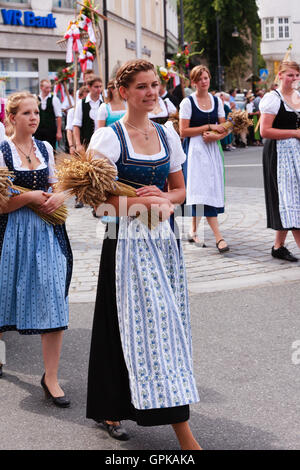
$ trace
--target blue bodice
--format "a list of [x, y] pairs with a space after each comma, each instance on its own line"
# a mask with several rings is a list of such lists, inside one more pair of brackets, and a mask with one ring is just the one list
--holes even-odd
[[144, 160], [132, 158], [129, 154], [128, 147], [122, 126], [118, 121], [111, 126], [119, 139], [121, 150], [120, 157], [116, 164], [118, 171], [118, 180], [129, 185], [136, 187], [151, 185], [157, 186], [160, 190], [164, 190], [165, 183], [169, 173], [170, 167], [170, 159], [167, 139], [164, 131], [161, 125], [154, 123], [163, 145], [166, 154], [161, 158], [157, 160]]
[[49, 158], [47, 149], [45, 145], [40, 140], [35, 140], [35, 142], [44, 159], [46, 163], [46, 168], [38, 170], [15, 170], [13, 163], [13, 159], [11, 149], [9, 144], [6, 140], [1, 143], [0, 150], [2, 151], [5, 163], [9, 170], [14, 173], [14, 185], [23, 187], [29, 189], [36, 190], [40, 190], [47, 191], [49, 185], [48, 181], [49, 175], [49, 171], [48, 164]]
[[218, 105], [219, 103], [217, 97], [213, 96], [214, 102], [214, 107], [212, 111], [208, 112], [200, 110], [195, 104], [193, 96], [189, 96], [188, 99], [190, 100], [192, 108], [192, 113], [189, 127], [198, 127], [209, 124], [214, 124], [218, 123]]

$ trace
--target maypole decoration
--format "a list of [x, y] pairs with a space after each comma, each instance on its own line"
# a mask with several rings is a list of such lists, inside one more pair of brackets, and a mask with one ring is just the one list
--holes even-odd
[[167, 69], [168, 68], [166, 68], [162, 66], [158, 66], [156, 67], [157, 73], [160, 79], [163, 84], [167, 84], [169, 81], [171, 77], [171, 75]]
[[70, 67], [61, 68], [57, 71], [55, 79], [55, 93], [58, 94], [60, 93], [62, 103], [64, 100], [64, 95], [65, 93], [68, 99], [69, 105], [72, 108], [72, 104], [67, 85], [69, 83], [70, 79], [73, 79], [75, 75], [74, 67], [73, 63]]
[[88, 69], [93, 69], [93, 63], [95, 59], [96, 53], [96, 48], [94, 43], [89, 40], [90, 41], [87, 41], [83, 48], [83, 52], [82, 53], [79, 57], [79, 61], [81, 66], [82, 72], [84, 72]]
[[[101, 47], [102, 39], [101, 30], [99, 26], [99, 19], [108, 20], [95, 7], [93, 0], [84, 0], [84, 3], [75, 2], [75, 20], [71, 21], [65, 34], [63, 39], [56, 43], [59, 44], [67, 48], [66, 62], [69, 63], [73, 62], [74, 66], [74, 97], [76, 97], [77, 85], [78, 80], [77, 76], [78, 72], [78, 60], [80, 64], [83, 71], [88, 68], [93, 68], [92, 66], [96, 55], [99, 69], [99, 76], [101, 76], [100, 55], [99, 48]], [[82, 7], [79, 14], [77, 14], [77, 4]], [[85, 42], [85, 46], [83, 46], [83, 42]]]
[[196, 42], [191, 42], [185, 46], [184, 51], [179, 51], [174, 55], [172, 60], [167, 60], [167, 65], [170, 70], [170, 72], [176, 75], [180, 78], [180, 82], [182, 90], [183, 97], [185, 96], [184, 91], [184, 81], [186, 77], [186, 73], [189, 67], [190, 63], [190, 57], [197, 55], [202, 55], [204, 50], [191, 52], [191, 46]]
[[81, 41], [80, 31], [79, 26], [77, 21], [70, 21], [67, 31], [64, 36], [64, 38], [67, 42], [67, 46], [66, 63], [70, 63], [74, 62], [74, 56], [73, 52], [76, 55], [82, 53], [83, 49], [83, 47]]
[[77, 2], [82, 8], [79, 15], [79, 24], [82, 29], [88, 34], [90, 42], [94, 43], [98, 65], [99, 76], [101, 76], [100, 52], [98, 43], [97, 36], [100, 36], [100, 44], [101, 46], [102, 38], [101, 31], [99, 26], [99, 22], [100, 18], [107, 21], [107, 17], [103, 15], [96, 9], [94, 0], [84, 0], [84, 3]]

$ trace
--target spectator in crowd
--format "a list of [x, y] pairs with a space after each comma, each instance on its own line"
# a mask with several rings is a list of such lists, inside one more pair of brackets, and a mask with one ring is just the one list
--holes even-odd
[[[66, 141], [67, 139], [66, 148], [66, 153], [70, 153], [71, 155], [75, 154], [75, 141], [73, 133], [73, 125], [75, 108], [73, 106], [67, 113], [67, 118], [65, 132], [66, 130]], [[87, 95], [89, 91], [87, 86], [83, 86], [77, 91], [79, 91], [78, 95], [79, 99], [84, 99]]]
[[107, 86], [107, 95], [106, 102], [101, 104], [98, 110], [97, 115], [97, 127], [105, 127], [110, 125], [121, 118], [126, 112], [127, 107], [125, 102], [119, 93], [114, 80], [110, 80]]
[[61, 104], [58, 98], [53, 95], [51, 82], [47, 79], [43, 79], [40, 83], [40, 95], [38, 96], [40, 117], [40, 123], [34, 137], [38, 140], [49, 142], [55, 151], [57, 141], [58, 143], [62, 138], [62, 115]]
[[94, 76], [92, 78], [88, 79], [87, 84], [89, 92], [85, 99], [78, 100], [76, 105], [73, 124], [74, 129], [73, 129], [76, 146], [76, 150], [80, 151], [88, 146], [91, 138], [94, 132], [97, 127], [96, 123], [98, 110], [102, 102], [101, 95], [103, 89], [102, 78]]

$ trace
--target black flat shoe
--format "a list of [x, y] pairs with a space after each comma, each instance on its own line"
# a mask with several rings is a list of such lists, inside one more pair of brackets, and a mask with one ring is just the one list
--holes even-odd
[[3, 376], [3, 368], [2, 370], [3, 365], [1, 363], [0, 368], [0, 378], [4, 377]]
[[217, 250], [218, 248], [219, 253], [224, 253], [229, 251], [229, 247], [227, 244], [227, 246], [223, 248], [219, 248], [219, 246], [220, 242], [224, 241], [225, 243], [225, 240], [224, 239], [220, 239], [216, 244]]
[[122, 427], [121, 423], [118, 425], [113, 425], [109, 424], [104, 420], [98, 422], [99, 425], [105, 430], [106, 430], [111, 437], [118, 440], [125, 441], [129, 440], [129, 436], [127, 432], [123, 426]]
[[61, 397], [53, 397], [45, 383], [45, 374], [44, 374], [41, 380], [41, 386], [43, 387], [45, 394], [46, 398], [51, 398], [53, 403], [58, 407], [62, 408], [66, 408], [70, 406], [70, 400], [68, 400], [65, 396]]
[[280, 248], [276, 249], [275, 250], [273, 245], [271, 253], [274, 258], [280, 259], [292, 262], [297, 262], [298, 260], [299, 259], [294, 256], [292, 254], [285, 246], [281, 246]]

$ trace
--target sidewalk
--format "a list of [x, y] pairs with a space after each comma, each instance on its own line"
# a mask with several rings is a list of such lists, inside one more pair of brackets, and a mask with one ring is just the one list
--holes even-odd
[[[190, 293], [193, 294], [267, 285], [284, 281], [300, 280], [300, 263], [290, 263], [272, 258], [270, 254], [274, 238], [274, 231], [266, 229], [264, 194], [263, 189], [257, 188], [232, 188], [226, 188], [226, 213], [219, 216], [221, 231], [224, 237], [230, 246], [230, 252], [220, 256], [215, 246], [215, 242], [211, 232], [207, 225], [203, 228], [204, 219], [199, 229], [199, 235], [203, 234], [207, 248], [196, 247], [184, 240], [183, 245]], [[67, 227], [74, 255], [74, 269], [70, 292], [70, 303], [93, 302], [95, 298], [102, 241], [104, 233], [104, 225], [97, 219], [92, 216], [90, 208], [74, 209], [73, 204], [69, 203], [69, 215], [67, 223]], [[287, 240], [287, 246], [296, 256], [299, 251], [290, 233]], [[184, 232], [187, 233], [189, 226], [188, 218], [184, 223]]]

